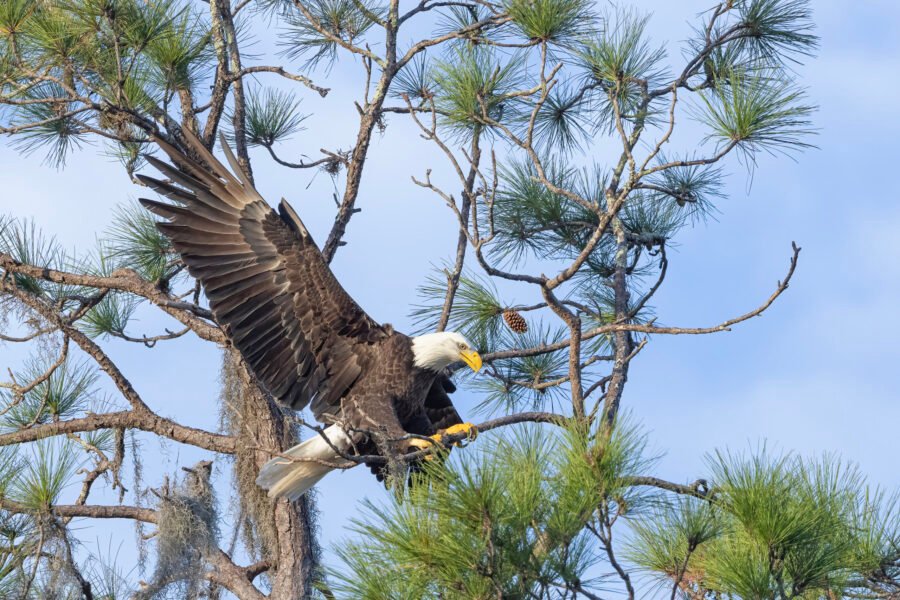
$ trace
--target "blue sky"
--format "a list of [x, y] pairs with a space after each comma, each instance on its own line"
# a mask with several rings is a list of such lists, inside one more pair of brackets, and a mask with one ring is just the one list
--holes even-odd
[[[623, 403], [650, 434], [651, 448], [664, 454], [654, 474], [681, 482], [705, 475], [704, 454], [718, 448], [745, 449], [759, 442], [808, 455], [836, 452], [857, 464], [872, 482], [895, 490], [900, 484], [897, 466], [900, 378], [896, 307], [900, 302], [900, 189], [893, 178], [900, 126], [896, 111], [897, 85], [893, 74], [900, 73], [900, 5], [883, 0], [860, 3], [816, 1], [815, 18], [823, 42], [819, 56], [797, 72], [819, 110], [815, 117], [818, 149], [790, 158], [761, 156], [752, 180], [737, 162], [729, 162], [728, 198], [720, 202], [718, 219], [681, 233], [671, 254], [668, 280], [654, 302], [660, 323], [689, 326], [713, 324], [754, 307], [767, 297], [786, 270], [792, 239], [804, 248], [791, 289], [763, 316], [716, 336], [655, 338], [633, 364]], [[416, 287], [433, 265], [451, 254], [456, 226], [440, 202], [408, 180], [433, 165], [438, 182], [445, 162], [401, 117], [394, 117], [385, 135], [374, 140], [359, 205], [364, 211], [355, 217], [333, 267], [338, 277], [371, 316], [407, 330]], [[39, 157], [24, 157], [4, 139], [0, 145], [0, 213], [33, 219], [67, 247], [88, 249], [110, 221], [112, 207], [139, 194], [114, 160], [99, 156], [96, 146], [74, 155], [64, 171], [42, 166]], [[112, 342], [109, 351], [154, 409], [196, 425], [216, 427], [218, 351], [192, 339], [148, 349]], [[336, 88], [327, 101], [305, 93], [302, 109], [316, 114], [307, 121], [308, 129], [283, 148], [283, 156], [318, 155], [318, 147], [348, 147], [355, 133], [356, 115], [347, 83], [355, 73], [338, 67], [328, 76], [319, 73], [316, 82]], [[272, 202], [287, 196], [321, 242], [334, 215], [329, 178], [275, 168], [262, 153], [254, 155], [260, 191]], [[346, 535], [344, 525], [358, 510], [360, 498], [384, 493], [366, 471], [330, 475], [318, 488], [322, 542], [327, 546]], [[655, 13], [649, 25], [652, 39], [677, 42], [688, 35], [687, 20], [710, 3], [693, 0], [685, 2], [634, 2], [640, 10]], [[159, 451], [145, 446], [146, 480], [152, 482], [199, 457], [196, 453], [173, 443]], [[132, 328], [137, 333], [153, 333], [169, 323], [152, 311], [144, 311]], [[85, 539], [106, 547], [107, 529], [84, 522]], [[131, 554], [131, 530], [115, 530], [125, 561]], [[0, 346], [0, 367], [19, 358], [17, 349]], [[519, 287], [509, 300], [533, 302], [535, 291]], [[464, 396], [460, 402], [465, 412], [473, 400]], [[228, 505], [224, 488], [219, 501]]]

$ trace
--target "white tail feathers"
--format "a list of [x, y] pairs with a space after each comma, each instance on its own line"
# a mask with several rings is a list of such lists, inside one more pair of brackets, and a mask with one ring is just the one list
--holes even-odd
[[[310, 460], [291, 460], [279, 456], [268, 461], [261, 469], [256, 481], [257, 485], [268, 490], [268, 497], [285, 497], [294, 502], [333, 469], [320, 463]], [[331, 425], [324, 430], [323, 434], [330, 441], [331, 445], [318, 433], [311, 438], [291, 448], [283, 453], [285, 456], [296, 459], [314, 459], [331, 462], [340, 462], [340, 455], [335, 452], [335, 448], [345, 452], [352, 448], [352, 441], [339, 425]]]

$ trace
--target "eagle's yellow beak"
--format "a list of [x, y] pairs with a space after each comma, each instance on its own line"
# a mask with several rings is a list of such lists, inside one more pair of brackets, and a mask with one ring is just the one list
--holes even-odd
[[476, 373], [482, 368], [482, 360], [479, 354], [473, 350], [465, 350], [460, 352], [461, 359]]

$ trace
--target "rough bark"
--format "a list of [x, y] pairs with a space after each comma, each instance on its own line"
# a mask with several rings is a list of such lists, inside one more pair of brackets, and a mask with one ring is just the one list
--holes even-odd
[[52, 436], [109, 429], [130, 428], [157, 434], [172, 440], [223, 454], [231, 454], [235, 452], [235, 441], [233, 437], [214, 433], [182, 425], [148, 411], [130, 410], [110, 413], [93, 414], [80, 418], [57, 421], [28, 428], [0, 435], [0, 446], [36, 441]]
[[[318, 568], [318, 546], [315, 539], [314, 522], [314, 504], [308, 494], [293, 504], [283, 499], [273, 502], [267, 499], [261, 489], [241, 490], [246, 494], [257, 494], [265, 504], [255, 503], [256, 508], [265, 512], [256, 517], [271, 519], [273, 540], [267, 540], [273, 546], [267, 550], [273, 555], [265, 557], [276, 565], [269, 572], [272, 589], [270, 597], [274, 600], [290, 600], [309, 597]], [[234, 360], [232, 364], [243, 385], [244, 393], [240, 422], [247, 436], [255, 442], [253, 446], [239, 449], [238, 453], [245, 453], [254, 478], [260, 467], [272, 457], [265, 449], [285, 450], [296, 443], [296, 438], [282, 410], [271, 396], [263, 392], [242, 361]], [[240, 465], [236, 477], [243, 476]]]

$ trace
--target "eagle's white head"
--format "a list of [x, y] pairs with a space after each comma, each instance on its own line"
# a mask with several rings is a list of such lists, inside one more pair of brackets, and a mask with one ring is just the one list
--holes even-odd
[[435, 371], [440, 371], [456, 361], [463, 361], [476, 372], [482, 367], [482, 359], [463, 336], [455, 332], [439, 332], [412, 337], [412, 345], [415, 366]]

